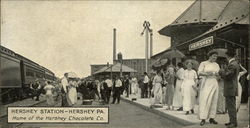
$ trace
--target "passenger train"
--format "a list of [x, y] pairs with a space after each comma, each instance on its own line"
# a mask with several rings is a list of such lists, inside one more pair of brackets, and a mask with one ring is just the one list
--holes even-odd
[[42, 87], [47, 79], [52, 81], [55, 80], [55, 76], [53, 72], [46, 68], [40, 65], [17, 53], [5, 47], [1, 46], [0, 45], [1, 51], [1, 56], [0, 61], [1, 65], [0, 69], [0, 93], [1, 97], [0, 98], [0, 102], [1, 104], [5, 104], [13, 102], [17, 100], [20, 100], [28, 97], [28, 93], [29, 87], [30, 84], [36, 81], [39, 81], [41, 83]]

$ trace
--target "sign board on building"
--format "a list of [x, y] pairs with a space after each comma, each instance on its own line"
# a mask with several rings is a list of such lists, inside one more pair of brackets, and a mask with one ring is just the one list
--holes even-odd
[[211, 36], [209, 37], [204, 39], [197, 42], [193, 43], [189, 45], [189, 51], [195, 50], [200, 48], [208, 46], [213, 44], [213, 36]]

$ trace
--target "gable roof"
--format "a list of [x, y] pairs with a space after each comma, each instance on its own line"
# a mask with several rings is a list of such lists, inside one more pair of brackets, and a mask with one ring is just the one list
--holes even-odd
[[122, 72], [137, 72], [137, 71], [123, 64], [121, 65], [121, 63], [116, 63], [115, 65], [111, 66], [108, 67], [109, 66], [106, 66], [102, 68], [93, 74], [97, 74], [105, 72], [111, 72], [111, 67], [112, 67], [112, 72], [120, 72], [121, 67], [122, 67]]

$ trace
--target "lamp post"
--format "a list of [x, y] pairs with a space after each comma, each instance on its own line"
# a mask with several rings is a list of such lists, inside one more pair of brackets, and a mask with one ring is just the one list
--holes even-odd
[[112, 70], [112, 64], [110, 67], [109, 62], [107, 62], [107, 67], [110, 68], [111, 72], [110, 77], [111, 81], [113, 79]]
[[148, 72], [148, 46], [149, 42], [148, 44], [149, 33], [152, 34], [152, 29], [148, 28], [150, 27], [150, 23], [148, 21], [144, 21], [143, 26], [144, 28], [142, 33], [140, 34], [143, 35], [145, 31], [145, 71]]

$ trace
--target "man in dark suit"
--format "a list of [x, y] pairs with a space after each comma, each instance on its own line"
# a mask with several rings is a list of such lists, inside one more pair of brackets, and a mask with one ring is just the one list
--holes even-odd
[[229, 50], [228, 48], [228, 52], [226, 52], [227, 57], [228, 61], [228, 65], [225, 69], [221, 69], [219, 73], [221, 73], [220, 74], [224, 80], [224, 94], [226, 101], [226, 105], [228, 109], [228, 113], [230, 121], [230, 122], [225, 124], [228, 128], [232, 128], [237, 127], [237, 119], [236, 102], [236, 98], [238, 90], [237, 77], [239, 73], [239, 65], [237, 61], [235, 59], [235, 54], [234, 50]]
[[128, 74], [127, 76], [126, 74], [124, 82], [122, 83], [124, 83], [124, 87], [126, 92], [126, 97], [129, 97], [129, 91], [130, 93], [129, 89], [129, 85], [130, 83]]

